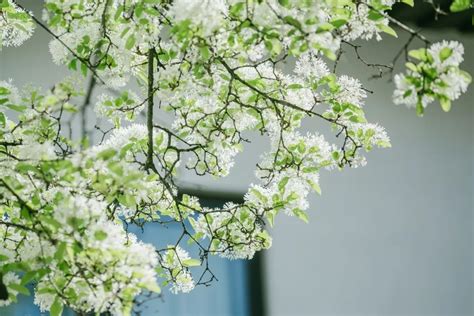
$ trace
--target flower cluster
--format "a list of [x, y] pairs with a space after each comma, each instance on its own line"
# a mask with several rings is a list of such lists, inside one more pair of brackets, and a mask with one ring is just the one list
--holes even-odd
[[239, 205], [232, 203], [227, 203], [222, 209], [211, 209], [205, 208], [203, 213], [195, 220], [190, 217], [190, 221], [196, 233], [195, 238], [206, 238], [210, 239], [210, 250], [213, 254], [217, 254], [225, 258], [234, 259], [252, 259], [256, 251], [269, 248], [272, 240], [267, 231], [263, 229], [262, 224], [258, 222], [258, 218], [264, 214], [263, 210], [256, 208], [251, 205]]
[[438, 99], [441, 106], [444, 111], [449, 111], [451, 107], [451, 102], [459, 98], [467, 89], [472, 80], [471, 76], [466, 72], [460, 69], [459, 66], [463, 60], [464, 48], [459, 42], [451, 41], [444, 41], [432, 44], [429, 48], [425, 49], [424, 48], [410, 51], [409, 56], [413, 58], [415, 62], [407, 62], [407, 74], [399, 74], [395, 76], [396, 89], [393, 96], [395, 104], [404, 104], [410, 107], [416, 107], [418, 115], [423, 115], [424, 109], [431, 103]]
[[368, 0], [364, 1], [358, 2], [355, 9], [353, 9], [350, 19], [346, 25], [342, 29], [343, 36], [344, 40], [352, 41], [360, 38], [366, 40], [374, 38], [379, 41], [383, 38], [379, 35], [384, 32], [395, 36], [395, 31], [389, 26], [389, 22], [386, 11], [390, 10], [396, 1], [394, 0]]
[[189, 267], [200, 265], [200, 260], [190, 258], [189, 253], [179, 246], [168, 246], [167, 250], [160, 256], [161, 267], [163, 274], [167, 281], [172, 283], [171, 292], [175, 294], [182, 293], [187, 293], [194, 289], [195, 283], [189, 271]]
[[[56, 222], [49, 222], [52, 229], [51, 241], [56, 240], [59, 244], [53, 253], [53, 260], [49, 266], [48, 272], [37, 285], [35, 300], [42, 311], [50, 310], [53, 304], [66, 304], [77, 310], [100, 312], [105, 311], [111, 311], [116, 314], [122, 313], [132, 309], [133, 298], [144, 290], [159, 292], [160, 289], [157, 284], [155, 268], [158, 263], [158, 259], [153, 247], [138, 241], [134, 235], [125, 232], [122, 225], [108, 221], [106, 217], [106, 204], [79, 196], [68, 196], [62, 192], [56, 192], [53, 203], [57, 201], [58, 208], [54, 210]], [[64, 270], [64, 264], [70, 268]]]
[[130, 121], [134, 121], [136, 117], [144, 108], [144, 104], [134, 92], [125, 90], [117, 97], [113, 97], [107, 94], [102, 94], [98, 97], [98, 101], [95, 109], [98, 115], [104, 117], [108, 118], [116, 127], [120, 127], [123, 119]]
[[19, 46], [30, 37], [33, 33], [35, 26], [28, 12], [26, 12], [11, 0], [4, 0], [0, 6], [0, 51], [3, 46]]
[[158, 12], [162, 9], [159, 1], [139, 1], [135, 0], [125, 1], [67, 1], [47, 0], [45, 6], [44, 19], [55, 33], [62, 35], [50, 42], [50, 50], [54, 61], [59, 64], [67, 64], [70, 69], [79, 69], [84, 72], [93, 67], [101, 81], [112, 87], [122, 87], [127, 83], [131, 75], [138, 75], [141, 66], [147, 59], [137, 52], [145, 51], [157, 45], [157, 41], [162, 30], [162, 22]]

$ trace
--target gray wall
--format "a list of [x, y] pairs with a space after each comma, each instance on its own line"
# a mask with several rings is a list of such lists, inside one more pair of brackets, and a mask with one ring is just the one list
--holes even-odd
[[[321, 184], [324, 195], [311, 198], [310, 224], [305, 224], [293, 218], [279, 217], [273, 230], [274, 242], [272, 249], [265, 253], [267, 296], [271, 315], [473, 315], [473, 198], [473, 113], [474, 87], [454, 105], [450, 114], [443, 113], [437, 104], [428, 109], [424, 118], [417, 118], [414, 111], [391, 104], [391, 84], [383, 80], [367, 82], [367, 87], [378, 92], [369, 98], [367, 107], [368, 120], [377, 121], [386, 127], [392, 139], [393, 149], [377, 150], [368, 155], [368, 165], [364, 168], [322, 174]], [[39, 29], [37, 34], [20, 49], [5, 48], [0, 54], [0, 80], [11, 78], [20, 86], [27, 83], [48, 87], [65, 72], [50, 62], [45, 33]], [[259, 155], [268, 145], [268, 141], [256, 139], [253, 143], [246, 145], [229, 177], [217, 181], [207, 177], [199, 178], [183, 171], [181, 179], [183, 184], [196, 188], [244, 192], [249, 184], [254, 180], [253, 171]], [[397, 47], [396, 42], [388, 40], [361, 51], [371, 61], [387, 62], [387, 54], [393, 54]], [[464, 68], [474, 74], [474, 41], [472, 36], [461, 38], [467, 47]], [[360, 78], [369, 78], [369, 70], [352, 59], [352, 63], [345, 62], [344, 71]], [[427, 33], [432, 38], [459, 38], [459, 34], [446, 32], [442, 34]], [[320, 124], [316, 121], [306, 123], [307, 130], [317, 130]]]
[[[391, 83], [369, 81], [366, 86], [378, 92], [369, 98], [366, 112], [370, 120], [378, 121], [386, 127], [392, 140], [392, 148], [388, 150], [376, 150], [368, 155], [368, 164], [365, 168], [323, 174], [321, 182], [323, 195], [311, 199], [310, 224], [305, 225], [294, 218], [279, 218], [273, 231], [274, 245], [266, 254], [267, 282], [270, 315], [473, 315], [473, 309], [473, 154], [473, 112], [474, 88], [454, 104], [452, 111], [446, 115], [437, 105], [429, 107], [424, 118], [417, 118], [414, 111], [391, 104]], [[461, 39], [467, 47], [465, 69], [474, 72], [474, 41], [472, 36], [459, 38], [459, 34], [444, 32], [440, 34], [428, 33], [431, 38]], [[390, 40], [363, 51], [369, 60], [382, 61], [395, 51], [397, 46]], [[354, 63], [344, 68], [359, 77], [369, 77], [367, 69]]]

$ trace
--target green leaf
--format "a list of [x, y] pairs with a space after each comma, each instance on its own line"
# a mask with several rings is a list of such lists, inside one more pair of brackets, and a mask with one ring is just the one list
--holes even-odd
[[100, 152], [97, 156], [97, 158], [105, 160], [108, 160], [113, 157], [117, 154], [117, 151], [114, 149], [110, 148], [105, 150], [104, 150]]
[[414, 72], [418, 72], [417, 66], [413, 63], [409, 62], [408, 61], [405, 65], [408, 69]]
[[450, 7], [450, 11], [453, 12], [460, 12], [469, 9], [472, 5], [472, 0], [454, 0]]
[[55, 253], [54, 258], [58, 260], [63, 260], [64, 255], [66, 251], [67, 244], [64, 242], [62, 242], [57, 248], [56, 252]]
[[328, 32], [328, 31], [332, 31], [335, 27], [333, 24], [329, 23], [322, 23], [322, 24], [318, 26], [317, 33]]
[[302, 142], [300, 142], [299, 144], [298, 142], [297, 149], [300, 153], [304, 153], [306, 149], [306, 145]]
[[368, 19], [372, 20], [373, 21], [378, 21], [384, 19], [384, 15], [379, 12], [375, 10], [370, 10], [368, 15]]
[[310, 222], [309, 221], [309, 219], [307, 215], [303, 210], [296, 208], [297, 209], [293, 209], [293, 213], [300, 219], [306, 223]]
[[6, 107], [7, 107], [12, 110], [18, 112], [23, 112], [25, 111], [27, 107], [22, 105], [7, 104]]
[[295, 27], [298, 29], [302, 29], [301, 23], [298, 20], [291, 16], [285, 16], [283, 19], [286, 23]]
[[321, 195], [321, 189], [318, 183], [311, 181], [309, 181], [309, 183], [312, 189], [320, 195]]
[[36, 277], [37, 273], [36, 271], [29, 271], [24, 274], [21, 280], [21, 285], [25, 285], [27, 284]]
[[201, 261], [199, 259], [195, 259], [191, 258], [192, 259], [187, 259], [182, 261], [183, 266], [188, 267], [200, 266], [201, 265]]
[[211, 55], [211, 51], [209, 50], [208, 46], [200, 46], [199, 49], [200, 53], [203, 58], [203, 59], [207, 60], [209, 59]]
[[249, 108], [247, 112], [249, 114], [259, 120], [260, 120], [260, 116], [259, 112], [255, 109], [253, 108]]
[[447, 98], [441, 98], [440, 101], [441, 108], [444, 110], [442, 111], [449, 112], [451, 108], [451, 101]]
[[68, 68], [71, 70], [75, 70], [73, 71], [77, 70], [77, 59], [72, 59], [69, 63]]
[[10, 5], [8, 1], [6, 0], [2, 0], [4, 1], [0, 2], [0, 8], [8, 8]]
[[414, 7], [414, 0], [401, 0], [401, 2], [406, 4], [412, 7]]
[[41, 288], [36, 291], [37, 294], [52, 294], [56, 293], [55, 289], [47, 287], [48, 288]]
[[330, 50], [328, 49], [322, 49], [323, 54], [328, 58], [333, 61], [335, 61], [337, 59], [337, 55]]
[[348, 21], [345, 19], [337, 19], [335, 20], [331, 20], [330, 22], [335, 28], [339, 28], [344, 25], [347, 24]]
[[285, 187], [287, 184], [289, 180], [289, 177], [284, 177], [278, 184], [278, 188], [280, 192], [281, 193], [285, 191]]
[[62, 315], [63, 307], [63, 305], [57, 296], [56, 298], [52, 305], [51, 304], [50, 312], [50, 316], [58, 316]]
[[261, 201], [266, 202], [268, 201], [268, 198], [259, 191], [257, 189], [253, 188], [249, 191], [252, 193]]
[[398, 38], [398, 36], [395, 30], [389, 26], [384, 24], [377, 24], [378, 28], [385, 33], [397, 38]]
[[46, 215], [40, 215], [38, 216], [42, 223], [43, 223], [47, 224], [56, 229], [60, 228], [61, 227], [61, 223], [60, 223], [55, 219], [50, 216]]
[[7, 95], [11, 94], [10, 90], [4, 87], [0, 86], [0, 95]]
[[6, 118], [4, 114], [5, 113], [0, 112], [0, 127], [4, 128], [6, 124]]
[[268, 212], [267, 211], [266, 216], [269, 222], [271, 228], [272, 227], [274, 226], [275, 213], [274, 215], [272, 212]]
[[136, 40], [135, 36], [133, 34], [129, 36], [126, 41], [125, 47], [127, 50], [131, 50], [135, 44]]
[[468, 81], [469, 85], [472, 81], [472, 77], [468, 72], [461, 70], [459, 70], [459, 74], [465, 78]]
[[271, 53], [275, 56], [279, 55], [280, 54], [282, 50], [282, 46], [280, 41], [278, 39], [274, 39], [271, 41], [272, 45]]
[[150, 292], [159, 293], [157, 294], [161, 293], [161, 288], [154, 282], [152, 283], [150, 283], [145, 286], [147, 290], [152, 291]]
[[421, 117], [422, 115], [423, 117], [424, 109], [421, 101], [420, 99], [417, 103], [416, 107], [416, 111], [417, 115]]
[[197, 241], [198, 241], [204, 237], [204, 233], [202, 232], [197, 232], [197, 233], [193, 235], [193, 238], [189, 238], [187, 242], [188, 245], [190, 245], [196, 242]]
[[268, 232], [264, 230], [257, 234], [257, 235], [262, 241], [263, 247], [267, 249], [270, 247], [271, 243], [271, 238], [268, 233]]
[[452, 55], [453, 51], [452, 49], [448, 47], [444, 47], [439, 53], [440, 60], [442, 61], [442, 62], [446, 60]]
[[87, 75], [88, 70], [87, 63], [86, 65], [83, 61], [81, 64], [81, 72], [84, 77], [88, 76]]
[[99, 230], [94, 233], [95, 240], [96, 238], [97, 240], [102, 241], [106, 239], [107, 237], [107, 233], [101, 230]]
[[29, 296], [30, 294], [29, 289], [24, 286], [20, 284], [19, 284], [12, 283], [8, 285], [8, 289], [9, 288], [18, 292], [24, 295]]
[[239, 12], [244, 8], [245, 4], [244, 2], [239, 2], [235, 4], [231, 7], [230, 11], [230, 15], [234, 16], [238, 16]]
[[77, 113], [78, 111], [78, 110], [75, 106], [70, 103], [64, 103], [64, 106], [63, 107], [65, 111], [72, 113]]
[[428, 54], [426, 49], [425, 48], [422, 48], [418, 49], [409, 51], [408, 55], [413, 58], [424, 61], [428, 59], [427, 54]]

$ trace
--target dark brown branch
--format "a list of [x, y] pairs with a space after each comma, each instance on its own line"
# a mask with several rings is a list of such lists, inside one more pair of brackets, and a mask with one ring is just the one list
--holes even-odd
[[87, 109], [90, 104], [91, 97], [95, 86], [96, 84], [96, 78], [93, 76], [91, 76], [85, 96], [83, 104], [80, 110], [81, 120], [81, 138], [83, 139], [87, 136], [86, 125], [86, 113]]
[[146, 161], [145, 166], [146, 169], [151, 169], [154, 167], [153, 158], [153, 113], [154, 101], [153, 97], [155, 92], [153, 88], [154, 86], [154, 59], [155, 53], [153, 48], [151, 48], [148, 53], [148, 84], [147, 107], [147, 120], [148, 140], [148, 144]]

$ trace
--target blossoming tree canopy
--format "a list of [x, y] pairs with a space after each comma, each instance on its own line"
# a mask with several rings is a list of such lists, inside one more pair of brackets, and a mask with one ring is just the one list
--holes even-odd
[[[38, 27], [46, 30], [52, 38], [49, 45], [53, 61], [70, 69], [72, 74], [47, 91], [31, 88], [18, 89], [12, 82], [0, 82], [0, 280], [0, 305], [15, 303], [18, 295], [30, 295], [26, 285], [33, 281], [35, 302], [41, 310], [60, 316], [65, 305], [79, 312], [110, 312], [116, 315], [131, 315], [137, 295], [167, 287], [174, 293], [190, 292], [197, 284], [207, 284], [215, 278], [207, 261], [211, 254], [233, 259], [252, 258], [256, 251], [270, 247], [271, 239], [266, 229], [280, 212], [307, 221], [308, 195], [312, 190], [320, 193], [319, 171], [364, 166], [363, 152], [376, 147], [390, 147], [389, 138], [382, 126], [367, 121], [363, 108], [367, 91], [357, 79], [336, 72], [345, 45], [359, 54], [357, 40], [382, 40], [382, 33], [397, 36], [396, 30], [410, 33], [409, 42], [400, 44], [401, 49], [394, 61], [399, 61], [407, 53], [406, 73], [395, 76], [394, 103], [412, 105], [420, 116], [429, 103], [438, 101], [445, 111], [466, 90], [472, 78], [460, 68], [463, 57], [463, 44], [451, 41], [435, 43], [389, 15], [395, 0], [294, 0], [70, 0], [45, 0], [41, 19], [13, 0], [0, 0], [0, 47], [19, 46], [29, 38]], [[228, 176], [248, 131], [256, 131], [271, 141], [271, 148], [256, 166], [256, 182], [250, 185], [242, 203], [228, 203], [220, 208], [204, 208], [197, 197], [178, 193], [178, 167], [182, 165], [200, 175]], [[164, 244], [158, 247], [143, 243], [127, 231], [128, 223], [146, 227], [149, 222], [176, 223], [182, 230], [175, 244]], [[85, 109], [93, 100], [97, 117], [109, 120], [95, 128], [103, 136], [96, 142], [88, 138], [84, 118]], [[311, 118], [331, 127], [337, 141], [331, 142], [315, 131], [303, 135], [299, 130], [304, 118]], [[470, 1], [456, 0], [452, 6], [454, 12], [469, 9]], [[173, 119], [167, 123], [156, 120], [159, 109], [170, 112]], [[77, 123], [82, 116], [82, 137], [72, 137], [71, 126]], [[394, 67], [365, 63], [370, 67], [383, 68], [383, 74], [392, 75]], [[91, 101], [91, 91], [96, 86], [107, 92]], [[292, 72], [282, 71], [283, 63], [294, 60]], [[89, 84], [83, 87], [77, 77], [91, 77]], [[200, 254], [194, 258], [186, 251], [192, 247]], [[140, 89], [131, 91], [130, 81], [138, 82]], [[412, 0], [400, 0], [406, 5], [414, 5]]]

